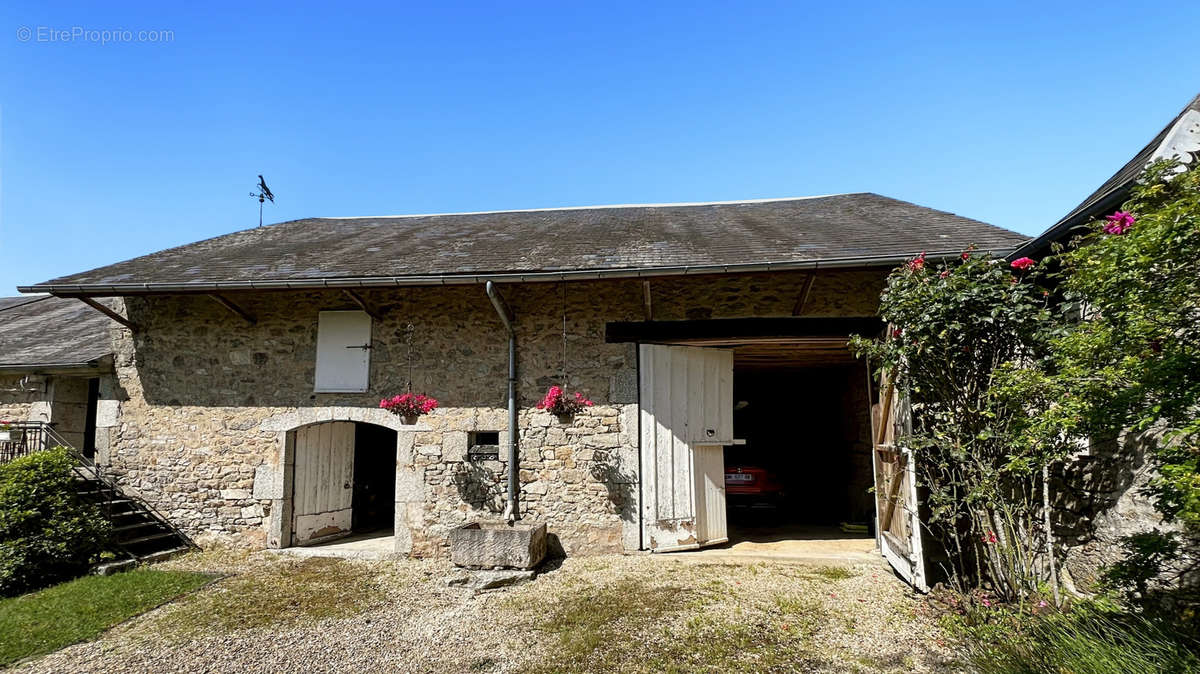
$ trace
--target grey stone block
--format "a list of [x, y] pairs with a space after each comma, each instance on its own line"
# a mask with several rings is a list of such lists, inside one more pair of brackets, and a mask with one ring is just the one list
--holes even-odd
[[283, 481], [276, 468], [268, 464], [258, 465], [255, 470], [252, 497], [256, 499], [282, 499], [284, 495]]
[[511, 526], [503, 522], [484, 521], [470, 523], [451, 530], [449, 536], [452, 563], [461, 567], [481, 569], [509, 568], [524, 569], [535, 569], [546, 556], [546, 525], [542, 523], [517, 523]]

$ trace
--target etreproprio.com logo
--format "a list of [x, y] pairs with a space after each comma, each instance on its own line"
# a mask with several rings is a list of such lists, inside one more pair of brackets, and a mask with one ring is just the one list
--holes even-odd
[[175, 34], [173, 30], [135, 29], [115, 28], [98, 29], [76, 26], [65, 28], [58, 28], [47, 26], [20, 26], [16, 31], [17, 40], [21, 42], [62, 43], [84, 42], [101, 44], [145, 42], [173, 42]]

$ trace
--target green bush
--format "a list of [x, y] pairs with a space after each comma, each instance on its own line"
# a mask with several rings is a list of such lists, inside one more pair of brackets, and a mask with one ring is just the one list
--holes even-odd
[[96, 507], [81, 500], [76, 491], [72, 460], [64, 449], [57, 448], [25, 456], [0, 466], [0, 595], [9, 596], [40, 588], [77, 576], [84, 572], [103, 550], [109, 534], [109, 525]]

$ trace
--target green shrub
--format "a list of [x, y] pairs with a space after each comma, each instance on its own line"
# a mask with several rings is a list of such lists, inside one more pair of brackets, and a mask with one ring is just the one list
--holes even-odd
[[81, 500], [76, 491], [72, 460], [63, 448], [27, 455], [0, 466], [0, 595], [10, 596], [50, 585], [82, 574], [102, 551], [108, 538], [109, 526], [96, 507]]

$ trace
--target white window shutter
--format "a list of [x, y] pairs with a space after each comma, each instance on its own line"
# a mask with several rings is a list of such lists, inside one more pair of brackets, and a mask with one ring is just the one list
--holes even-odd
[[371, 317], [363, 311], [319, 311], [315, 387], [315, 392], [365, 392], [368, 388], [368, 382], [371, 336]]

